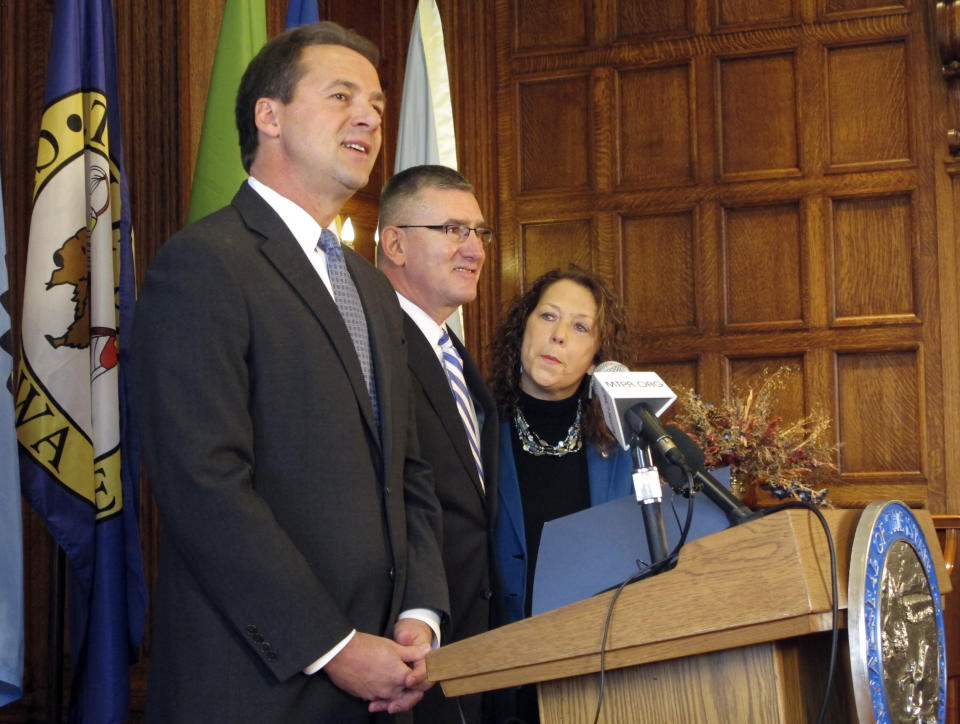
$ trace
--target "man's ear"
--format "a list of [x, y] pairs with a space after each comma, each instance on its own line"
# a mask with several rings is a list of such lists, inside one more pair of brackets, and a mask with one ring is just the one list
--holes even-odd
[[280, 103], [275, 99], [267, 97], [263, 97], [258, 99], [255, 103], [254, 110], [254, 118], [257, 129], [269, 137], [275, 138], [279, 136], [280, 128], [278, 113]]
[[379, 248], [379, 252], [395, 266], [403, 266], [405, 262], [405, 238], [402, 229], [395, 226], [385, 226], [380, 230]]

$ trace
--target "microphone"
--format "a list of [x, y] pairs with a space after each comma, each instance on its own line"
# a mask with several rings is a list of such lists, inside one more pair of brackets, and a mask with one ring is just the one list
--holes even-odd
[[[653, 420], [667, 409], [677, 397], [655, 372], [632, 372], [623, 364], [613, 361], [606, 361], [599, 364], [593, 372], [589, 395], [598, 397], [606, 424], [617, 441], [624, 450], [629, 449], [635, 429], [627, 420], [627, 412], [639, 403], [643, 403]], [[645, 439], [652, 443], [657, 439], [645, 434]]]
[[630, 446], [630, 432], [643, 438], [672, 463], [689, 470], [682, 453], [665, 430], [658, 418], [677, 397], [655, 372], [632, 372], [622, 363], [607, 360], [598, 365], [593, 374], [591, 393], [598, 395], [607, 425], [625, 450]]
[[[664, 430], [682, 454], [691, 469], [696, 489], [702, 490], [713, 503], [724, 513], [731, 525], [738, 525], [763, 516], [761, 512], [754, 512], [744, 504], [704, 468], [705, 457], [703, 452], [695, 442], [679, 428], [673, 425], [665, 425]], [[676, 492], [687, 494], [687, 472], [680, 466], [670, 461], [666, 456], [661, 454], [659, 462], [654, 455], [654, 461], [661, 474]]]
[[633, 430], [651, 443], [658, 452], [672, 464], [681, 468], [686, 472], [693, 474], [693, 470], [688, 463], [684, 454], [656, 416], [649, 409], [644, 402], [635, 405], [628, 410], [626, 416], [628, 423]]
[[653, 462], [651, 443], [659, 449], [664, 443], [656, 441], [655, 428], [645, 422], [644, 412], [656, 421], [652, 408], [662, 413], [677, 397], [654, 372], [632, 372], [623, 364], [611, 361], [600, 363], [594, 371], [590, 394], [598, 396], [606, 424], [622, 447], [631, 450], [633, 462], [633, 481], [636, 499], [641, 508], [647, 542], [652, 566], [665, 561], [669, 555], [661, 508], [662, 484], [659, 472]]

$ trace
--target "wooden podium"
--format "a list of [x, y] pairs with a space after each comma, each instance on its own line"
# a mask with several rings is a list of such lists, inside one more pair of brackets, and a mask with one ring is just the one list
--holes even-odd
[[[775, 722], [806, 723], [816, 718], [824, 688], [829, 658], [831, 619], [830, 561], [826, 538], [817, 518], [805, 510], [787, 510], [687, 543], [674, 570], [625, 587], [615, 605], [606, 644], [604, 693], [600, 721], [606, 724]], [[599, 693], [600, 643], [612, 593], [606, 593], [436, 649], [427, 658], [428, 674], [450, 697], [538, 682], [542, 724], [593, 722]], [[848, 564], [860, 510], [825, 510], [837, 551], [841, 626], [846, 622]], [[840, 654], [828, 722], [856, 722], [846, 636], [842, 630]], [[933, 524], [928, 511], [916, 510], [915, 515], [933, 555], [942, 594], [951, 589]]]

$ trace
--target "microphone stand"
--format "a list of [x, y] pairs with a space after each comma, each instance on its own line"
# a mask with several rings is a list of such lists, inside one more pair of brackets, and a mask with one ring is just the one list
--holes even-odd
[[700, 469], [694, 475], [697, 487], [701, 489], [706, 495], [725, 515], [732, 526], [739, 525], [763, 516], [763, 511], [754, 511], [746, 506], [734, 495], [706, 470]]
[[633, 479], [635, 493], [642, 512], [649, 552], [651, 559], [650, 563], [651, 567], [664, 561], [668, 555], [667, 542], [661, 508], [662, 492], [662, 485], [658, 471], [653, 462], [649, 446], [642, 444], [638, 436], [634, 435], [631, 440], [631, 449], [634, 466]]

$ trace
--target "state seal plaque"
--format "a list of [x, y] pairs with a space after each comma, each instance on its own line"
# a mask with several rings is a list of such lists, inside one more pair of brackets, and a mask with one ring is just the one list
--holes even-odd
[[888, 500], [873, 502], [865, 508], [856, 529], [851, 558], [848, 583], [848, 628], [853, 686], [858, 717], [861, 724], [941, 724], [946, 717], [946, 664], [944, 627], [940, 591], [929, 548], [917, 520], [903, 502]]

